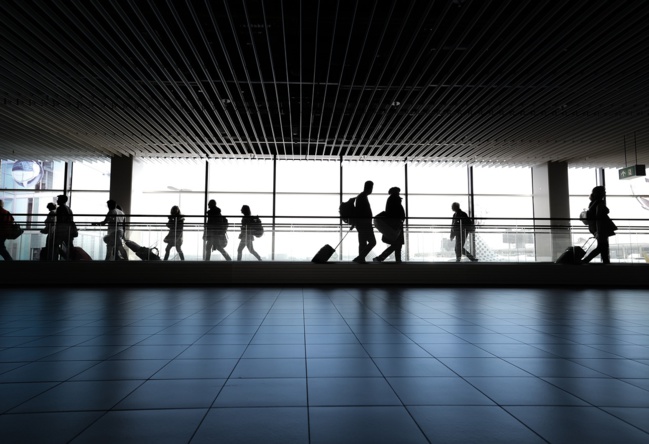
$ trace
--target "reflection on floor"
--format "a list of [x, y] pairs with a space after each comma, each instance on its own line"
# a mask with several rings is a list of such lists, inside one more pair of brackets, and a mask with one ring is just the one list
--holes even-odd
[[190, 289], [9, 289], [0, 294], [0, 442], [140, 443], [146, 441], [161, 443], [274, 443], [579, 442], [649, 442], [649, 291], [614, 290], [387, 288], [194, 288]]

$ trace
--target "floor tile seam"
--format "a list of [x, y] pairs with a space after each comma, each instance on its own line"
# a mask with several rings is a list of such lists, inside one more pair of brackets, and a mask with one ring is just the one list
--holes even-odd
[[[0, 372], [0, 377], [5, 374], [15, 370], [17, 370], [26, 366], [34, 362], [35, 361], [21, 361], [19, 362], [15, 362], [17, 363], [24, 364], [13, 368], [11, 368], [5, 371]], [[6, 383], [1, 381], [0, 380], [0, 385], [4, 383]]]
[[[497, 402], [491, 397], [481, 390], [475, 385], [462, 376], [459, 377], [464, 380], [464, 381], [492, 402], [499, 408], [512, 418], [517, 422], [537, 436], [544, 441], [549, 442], [541, 435], [525, 423], [510, 412], [504, 406]], [[537, 379], [543, 379], [531, 374], [531, 376]], [[578, 397], [579, 400], [586, 402]]]
[[[604, 410], [604, 408], [610, 408], [621, 407], [619, 406], [601, 405], [597, 405], [584, 399], [580, 396], [575, 393], [572, 393], [562, 387], [555, 384], [548, 380], [546, 380], [550, 378], [540, 378], [545, 382], [562, 391], [569, 395], [573, 396], [588, 405], [583, 406], [567, 406], [570, 407], [590, 407], [595, 408], [599, 410], [608, 415], [615, 416], [610, 413]], [[588, 379], [615, 379], [613, 378], [585, 378]], [[634, 388], [639, 388], [639, 387], [628, 384]], [[577, 378], [580, 379], [586, 379], [584, 378]]]
[[[68, 378], [62, 381], [58, 380], [54, 381], [26, 381], [23, 383], [43, 383], [54, 382], [59, 383], [54, 386], [36, 395], [39, 396], [67, 382], [87, 382], [85, 381], [73, 381], [72, 379], [93, 368], [109, 360], [92, 360], [90, 361], [84, 360], [78, 362], [96, 362], [89, 367], [82, 370], [72, 375]], [[29, 363], [42, 362], [68, 362], [66, 361], [33, 361]], [[16, 406], [12, 408], [20, 407], [24, 402]]]
[[645, 407], [631, 407], [609, 406], [602, 406], [602, 407], [593, 405], [577, 406], [566, 405], [550, 406], [541, 405], [535, 406], [509, 406], [509, 405], [502, 408], [508, 413], [513, 416], [505, 407], [548, 407], [559, 408], [582, 409], [594, 409], [598, 410], [606, 415], [616, 419], [649, 436], [649, 432], [648, 432], [620, 417], [604, 409], [606, 408], [621, 408], [625, 409], [642, 408], [647, 408]]
[[[261, 323], [251, 337], [250, 342], [246, 346], [239, 357], [236, 361], [226, 378], [223, 378], [224, 382], [216, 394], [210, 405], [196, 427], [188, 441], [191, 442], [194, 438], [205, 421], [210, 411], [214, 406], [217, 400], [230, 380], [235, 370], [241, 361], [243, 356], [261, 327]], [[276, 302], [282, 290], [279, 290], [275, 296], [271, 308]], [[238, 306], [242, 306], [252, 298], [252, 296]], [[226, 319], [234, 313], [234, 311], [225, 318]], [[270, 307], [268, 312], [270, 312]]]
[[[633, 362], [638, 362], [630, 359], [622, 358], [561, 358], [574, 364], [583, 367], [587, 368], [600, 374], [605, 378], [622, 380], [623, 379], [648, 379], [646, 378], [622, 378], [611, 375], [605, 373], [600, 370], [593, 368], [575, 360], [582, 360], [595, 359], [602, 360], [600, 359], [619, 360], [627, 360]], [[581, 379], [598, 378], [596, 377], [579, 377]], [[649, 367], [647, 370], [649, 375]]]
[[[187, 346], [179, 353], [173, 358], [168, 360], [169, 361], [154, 373], [147, 378], [146, 379], [147, 381], [151, 380], [155, 375], [159, 373], [174, 361], [179, 360], [179, 357], [184, 353], [191, 347], [194, 345], [198, 345], [196, 343], [209, 334], [209, 333], [214, 327], [205, 332], [201, 335], [191, 344]], [[160, 333], [156, 333], [132, 345], [124, 351], [125, 351], [134, 346], [139, 344], [145, 340], [147, 340]], [[241, 356], [230, 373], [231, 375], [235, 368], [241, 358]], [[248, 301], [242, 301], [238, 307], [240, 307]], [[233, 315], [231, 314], [236, 310], [232, 310], [228, 316]], [[254, 333], [251, 337], [251, 341], [254, 337]], [[222, 321], [227, 318], [227, 316], [221, 320]], [[250, 342], [246, 345], [249, 346]], [[235, 345], [240, 345], [239, 343]], [[216, 344], [219, 345], [221, 344]], [[245, 354], [245, 349], [244, 352]]]
[[[37, 397], [61, 385], [65, 381], [56, 381], [58, 382], [54, 385], [41, 392], [36, 394], [28, 399], [2, 412], [0, 412], [0, 415], [6, 414], [15, 409]], [[36, 382], [39, 383], [44, 383], [42, 382]], [[55, 381], [51, 381], [49, 382], [53, 382]]]
[[592, 345], [576, 343], [573, 342], [573, 344], [526, 344], [536, 348], [544, 352], [552, 354], [560, 358], [565, 359], [629, 359], [622, 356], [620, 356], [617, 358], [579, 358], [581, 357], [575, 358], [566, 358], [565, 356], [561, 356], [558, 352], [545, 350], [539, 346], [548, 345], [561, 345], [559, 346], [568, 345], [575, 345], [584, 347], [588, 347], [594, 351], [603, 352], [613, 355], [613, 353], [607, 352], [604, 351], [591, 346]]
[[309, 386], [309, 369], [307, 357], [307, 345], [306, 318], [305, 298], [304, 297], [305, 290], [302, 286], [300, 289], [302, 304], [302, 318], [304, 322], [305, 327], [303, 332], [304, 346], [304, 358], [305, 380], [306, 411], [307, 429], [307, 441], [309, 444], [312, 442], [311, 429], [311, 411], [310, 407]]
[[[433, 444], [420, 425], [416, 420], [412, 414], [406, 407], [401, 397], [377, 364], [373, 357], [369, 355], [368, 351], [362, 343], [360, 345], [368, 356], [379, 373], [383, 379], [388, 385], [390, 389], [396, 398], [401, 404], [401, 408], [403, 408], [410, 418], [414, 423], [417, 427], [422, 435], [426, 440], [429, 444]], [[360, 341], [356, 333], [352, 329], [352, 333], [360, 344]], [[338, 308], [333, 301], [331, 301], [337, 311]], [[348, 323], [348, 327], [351, 328]], [[348, 322], [345, 320], [346, 324]]]
[[[12, 408], [12, 410], [17, 408], [36, 397], [43, 395], [48, 392], [66, 383], [78, 383], [101, 382], [106, 382], [106, 380], [92, 380], [72, 381], [70, 377], [68, 380], [62, 381], [54, 386], [44, 391], [24, 402]], [[135, 381], [141, 381], [141, 383], [136, 386], [108, 409], [101, 409], [96, 411], [110, 411], [121, 402], [129, 396], [136, 390], [149, 380], [136, 379]], [[125, 381], [123, 380], [110, 380], [113, 381]], [[28, 413], [40, 413], [38, 412], [25, 412]], [[79, 373], [72, 377], [78, 376]], [[86, 372], [85, 370], [80, 373]], [[90, 367], [88, 370], [93, 367]]]
[[[604, 412], [610, 415], [611, 415], [619, 420], [632, 426], [648, 435], [649, 435], [649, 431], [644, 430], [627, 421], [627, 420], [619, 416], [612, 412], [607, 411], [609, 410], [604, 410]], [[635, 409], [647, 409], [647, 407], [621, 407], [617, 406], [615, 407], [604, 407], [607, 408], [612, 408], [628, 410]]]
[[[5, 415], [3, 414], [8, 414], [13, 410], [30, 401], [58, 387], [67, 381], [57, 381], [59, 382], [43, 391], [16, 405], [5, 411], [0, 413], [0, 414]], [[49, 382], [53, 382], [55, 381], [51, 381]]]
[[[359, 337], [357, 333], [353, 330], [345, 318], [343, 318], [348, 327], [358, 342], [359, 344], [372, 360], [374, 364], [378, 368], [373, 358], [368, 351], [363, 342], [361, 342]], [[427, 354], [431, 357], [436, 358], [432, 354], [422, 347], [421, 344], [413, 339], [401, 330], [393, 326], [391, 326], [401, 334], [407, 337], [411, 341], [419, 347], [423, 352]], [[382, 319], [383, 319], [377, 312], [369, 307], [366, 307], [368, 311], [372, 312], [375, 315]], [[335, 309], [338, 309], [337, 305]]]

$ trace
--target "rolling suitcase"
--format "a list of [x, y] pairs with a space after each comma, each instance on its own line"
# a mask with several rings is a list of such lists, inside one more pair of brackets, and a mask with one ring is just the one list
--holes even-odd
[[340, 242], [335, 246], [337, 247], [332, 247], [328, 244], [322, 247], [314, 257], [312, 260], [313, 263], [322, 264], [326, 263], [331, 257], [335, 251], [349, 233], [353, 228], [351, 228], [343, 237]]
[[160, 260], [159, 253], [157, 247], [148, 248], [148, 247], [141, 246], [135, 242], [130, 240], [125, 240], [125, 244], [142, 260], [147, 261], [156, 261]]
[[70, 256], [70, 260], [75, 261], [92, 261], [92, 259], [88, 253], [80, 247], [73, 247], [71, 250]]
[[311, 262], [315, 263], [322, 264], [327, 262], [331, 257], [335, 251], [335, 249], [328, 244], [324, 246], [323, 246], [314, 257]]
[[583, 246], [572, 246], [567, 248], [557, 259], [554, 263], [561, 264], [579, 264], [581, 260], [585, 257], [587, 251], [592, 245], [588, 245], [590, 241], [596, 238], [592, 237], [585, 242]]

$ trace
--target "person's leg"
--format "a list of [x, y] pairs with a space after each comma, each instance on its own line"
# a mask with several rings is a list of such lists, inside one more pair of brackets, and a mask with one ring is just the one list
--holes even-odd
[[184, 255], [181, 248], [181, 245], [176, 245], [176, 249], [179, 256], [182, 262], [183, 261], [185, 260]]
[[401, 253], [402, 249], [400, 243], [395, 249], [395, 262], [399, 263], [402, 262]]
[[358, 254], [357, 258], [361, 258], [362, 251], [363, 251], [366, 244], [364, 232], [362, 229], [357, 227], [358, 239]]
[[461, 236], [462, 235], [458, 234], [455, 237], [455, 250], [456, 260], [458, 263], [461, 259], [462, 251], [462, 241]]
[[606, 264], [610, 264], [610, 254], [609, 241], [608, 237], [605, 237], [600, 240], [598, 240], [598, 246], [600, 249], [600, 251], [602, 263]]
[[5, 245], [5, 240], [7, 239], [1, 238], [0, 239], [0, 256], [6, 261], [12, 261], [13, 259], [9, 253]]
[[121, 257], [121, 260], [128, 260], [128, 254], [125, 248], [123, 242], [122, 244], [121, 239], [117, 247], [119, 253]]
[[582, 259], [582, 263], [588, 263], [595, 257], [599, 254], [600, 254], [601, 248], [601, 244], [599, 240], [597, 242], [597, 247], [595, 248], [587, 255]]
[[165, 254], [164, 259], [166, 262], [169, 258], [170, 252], [172, 247], [171, 244], [167, 244], [167, 247], [165, 249]]
[[469, 251], [465, 249], [464, 244], [465, 246], [466, 239], [468, 235], [467, 233], [464, 233], [462, 237], [462, 253], [471, 261], [476, 261], [476, 259]]
[[60, 258], [60, 251], [62, 244], [63, 243], [58, 240], [58, 238], [54, 238], [52, 242], [52, 247], [50, 250], [50, 256], [52, 261], [58, 261]]
[[366, 255], [369, 254], [372, 249], [376, 246], [377, 242], [374, 233], [373, 229], [370, 229], [368, 233], [369, 239], [368, 237], [368, 242]]
[[250, 237], [247, 244], [247, 247], [250, 252], [254, 256], [260, 261], [262, 260], [260, 256], [254, 249], [253, 243], [253, 239], [254, 238]]
[[241, 239], [237, 251], [237, 261], [241, 261], [242, 259], [242, 254], [243, 250], [246, 246], [246, 243], [244, 239]]
[[[376, 241], [372, 227], [370, 227], [363, 230], [363, 237], [362, 241], [359, 246], [359, 258], [365, 261], [365, 258], [374, 247], [376, 245]], [[360, 238], [360, 231], [359, 236]]]
[[211, 253], [213, 245], [213, 241], [212, 240], [208, 238], [204, 243], [204, 255], [203, 259], [207, 261], [209, 261], [211, 257]]
[[226, 260], [226, 261], [230, 261], [232, 260], [228, 253], [227, 253], [223, 247], [219, 246], [216, 247], [216, 248]]
[[107, 244], [107, 248], [105, 261], [106, 260], [119, 260], [117, 243], [115, 241], [114, 237], [111, 237], [111, 238]]
[[373, 261], [377, 262], [381, 262], [388, 258], [396, 249], [394, 245], [391, 245], [385, 249], [382, 253], [374, 258]]

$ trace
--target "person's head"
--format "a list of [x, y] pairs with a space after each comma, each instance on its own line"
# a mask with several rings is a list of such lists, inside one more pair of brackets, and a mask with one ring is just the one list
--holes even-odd
[[0, 199], [0, 208], [4, 208], [4, 201]]
[[460, 204], [458, 202], [454, 202], [453, 204], [452, 202], [452, 209], [455, 213], [456, 212], [460, 210]]
[[599, 200], [603, 200], [606, 195], [605, 187], [603, 186], [597, 186], [592, 189], [590, 197], [591, 202], [592, 201]]
[[367, 194], [371, 194], [373, 190], [373, 185], [374, 185], [372, 181], [366, 181], [364, 185], [364, 192]]
[[56, 204], [52, 202], [51, 202], [49, 203], [48, 203], [46, 207], [47, 207], [48, 210], [53, 211], [56, 209]]
[[116, 201], [111, 199], [106, 202], [108, 209], [111, 210], [115, 209], [117, 206], [117, 205]]
[[393, 187], [389, 189], [389, 195], [399, 195], [400, 191], [400, 188], [398, 187]]
[[180, 210], [178, 206], [175, 205], [171, 207], [170, 213], [172, 216], [176, 216], [181, 214]]
[[251, 213], [251, 211], [248, 205], [243, 205], [241, 209], [241, 213], [245, 215], [245, 216], [249, 216]]
[[210, 209], [215, 208], [216, 208], [216, 201], [213, 199], [211, 199], [210, 201], [209, 199], [208, 206]]
[[67, 203], [68, 201], [68, 197], [65, 195], [58, 195], [57, 198], [57, 204], [59, 205], [63, 205]]

